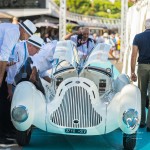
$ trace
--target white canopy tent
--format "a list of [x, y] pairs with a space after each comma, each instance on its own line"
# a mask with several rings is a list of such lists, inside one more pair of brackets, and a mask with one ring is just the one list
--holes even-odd
[[[131, 60], [132, 46], [133, 40], [136, 34], [140, 33], [140, 32], [144, 31], [145, 27], [145, 20], [148, 18], [150, 18], [150, 10], [149, 12], [150, 4], [150, 0], [140, 0], [131, 7], [129, 9], [127, 13], [126, 31], [126, 40], [125, 46], [124, 59], [122, 73], [125, 73], [129, 75], [130, 77], [131, 73]], [[137, 71], [137, 68], [136, 69]]]

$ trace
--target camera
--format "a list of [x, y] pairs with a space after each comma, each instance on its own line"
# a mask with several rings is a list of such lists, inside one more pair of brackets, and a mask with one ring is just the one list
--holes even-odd
[[78, 39], [82, 39], [83, 35], [84, 34], [79, 34], [78, 37]]

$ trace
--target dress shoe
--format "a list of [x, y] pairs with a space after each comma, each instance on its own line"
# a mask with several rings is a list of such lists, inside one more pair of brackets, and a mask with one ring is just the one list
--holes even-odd
[[150, 132], [150, 128], [148, 126], [147, 128], [147, 132]]
[[139, 127], [142, 128], [146, 127], [146, 124], [142, 124], [142, 122]]

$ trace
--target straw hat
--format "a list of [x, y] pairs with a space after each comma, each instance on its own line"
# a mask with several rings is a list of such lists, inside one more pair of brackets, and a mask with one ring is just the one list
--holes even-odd
[[19, 23], [19, 24], [30, 36], [34, 34], [35, 33], [37, 29], [35, 25], [29, 20], [28, 19], [23, 22]]
[[44, 40], [38, 36], [34, 35], [32, 35], [28, 40], [28, 42], [35, 46], [39, 48], [41, 48], [42, 45], [43, 47], [44, 41]]

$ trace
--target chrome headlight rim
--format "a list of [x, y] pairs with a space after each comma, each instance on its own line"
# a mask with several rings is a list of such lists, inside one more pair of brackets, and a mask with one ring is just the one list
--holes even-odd
[[122, 118], [123, 123], [129, 128], [133, 130], [137, 125], [138, 127], [139, 118], [138, 111], [132, 108], [129, 109], [125, 111], [124, 112]]
[[[21, 105], [17, 105], [19, 106], [15, 106], [12, 110], [11, 115], [12, 113], [12, 119], [17, 122], [20, 123], [24, 122], [28, 119], [29, 115], [28, 110], [25, 106]], [[22, 113], [22, 117], [20, 114], [18, 116], [18, 112], [21, 112], [19, 111], [24, 111], [20, 113]], [[24, 114], [26, 116], [23, 116], [23, 112]], [[18, 118], [21, 117], [23, 118]]]

